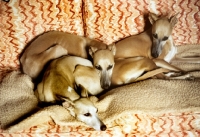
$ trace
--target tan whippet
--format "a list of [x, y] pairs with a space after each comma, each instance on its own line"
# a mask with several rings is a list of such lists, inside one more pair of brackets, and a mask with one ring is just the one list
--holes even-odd
[[[100, 77], [96, 69], [92, 66], [77, 65], [73, 73], [75, 78], [75, 81], [76, 85], [80, 87], [84, 87], [84, 89], [87, 89], [88, 94], [93, 95], [97, 95], [101, 93], [104, 89], [101, 86], [100, 81]], [[84, 96], [86, 95], [82, 94], [86, 92], [81, 92], [81, 95]], [[108, 80], [111, 81], [111, 79]], [[110, 88], [110, 85], [109, 86]]]
[[176, 53], [176, 48], [173, 42], [172, 35], [171, 37], [172, 30], [177, 21], [177, 20], [176, 16], [178, 15], [172, 16], [169, 20], [167, 17], [163, 17], [159, 18], [159, 17], [152, 13], [149, 14], [149, 19], [152, 25], [152, 27], [146, 31], [137, 35], [134, 35], [121, 40], [115, 43], [117, 51], [116, 52], [115, 58], [124, 58], [140, 56], [147, 57], [151, 59], [154, 58], [159, 58], [163, 59], [168, 62], [171, 60]]
[[[40, 103], [51, 103], [60, 102], [64, 101], [63, 106], [65, 103], [64, 107], [69, 110], [71, 115], [75, 117], [79, 120], [86, 123], [86, 124], [91, 126], [97, 130], [105, 130], [106, 128], [102, 121], [98, 118], [97, 114], [97, 109], [89, 99], [88, 96], [88, 92], [93, 95], [95, 95], [99, 93], [103, 90], [100, 85], [100, 78], [98, 74], [96, 69], [93, 68], [92, 62], [86, 59], [80, 57], [72, 56], [64, 56], [57, 59], [53, 60], [47, 68], [44, 74], [42, 81], [38, 85], [35, 93]], [[87, 77], [87, 73], [96, 74], [97, 75], [92, 76], [93, 80], [89, 81], [84, 81]], [[84, 79], [80, 79], [76, 82], [77, 76], [79, 79], [79, 75]], [[85, 69], [88, 68], [92, 68], [93, 71]], [[83, 65], [86, 67], [79, 67]], [[68, 105], [66, 108], [66, 103]], [[85, 79], [83, 77], [86, 76]]]
[[[168, 73], [167, 77], [173, 76], [177, 76], [181, 75], [185, 73], [186, 72], [170, 64], [169, 63], [176, 53], [176, 48], [173, 42], [172, 35], [172, 30], [177, 21], [177, 20], [176, 16], [178, 15], [173, 16], [169, 19], [166, 17], [162, 17], [160, 18], [154, 14], [150, 13], [149, 18], [149, 19], [152, 24], [152, 28], [140, 34], [128, 37], [115, 43], [116, 47], [116, 53], [115, 58], [117, 59], [121, 58], [140, 57], [146, 57], [152, 60], [156, 65], [156, 66], [164, 69], [165, 73], [167, 68], [172, 73]], [[149, 64], [149, 70], [151, 70], [151, 66], [152, 62], [150, 61], [146, 61], [146, 65], [148, 66]], [[188, 74], [184, 76], [178, 77], [176, 78], [183, 79], [188, 79]], [[145, 70], [144, 65], [140, 65], [142, 66], [138, 71], [142, 71], [140, 69]], [[140, 61], [138, 62], [142, 62], [144, 61]], [[118, 64], [117, 62], [116, 65]]]
[[127, 84], [138, 81], [144, 80], [150, 78], [171, 79], [191, 79], [193, 78], [188, 75], [178, 76], [170, 76], [163, 74], [166, 73], [171, 72], [171, 70], [165, 68], [161, 68], [157, 67], [157, 66], [153, 60], [146, 57], [131, 57], [133, 58], [129, 58], [115, 59], [115, 65], [113, 71], [112, 78], [111, 83], [112, 81], [112, 87], [114, 87], [118, 85]]
[[109, 88], [111, 84], [111, 79], [113, 72], [114, 64], [115, 66], [114, 57], [116, 52], [116, 48], [114, 44], [107, 46], [107, 48], [108, 49], [100, 50], [96, 47], [92, 47], [90, 48], [89, 53], [93, 59], [93, 65], [97, 70], [100, 76], [100, 83], [102, 88], [105, 89]]
[[98, 41], [83, 37], [82, 37], [67, 33], [58, 31], [52, 31], [45, 33], [37, 38], [26, 48], [21, 57], [20, 60], [23, 71], [34, 79], [37, 78], [43, 69], [44, 66], [51, 60], [67, 54], [79, 56], [84, 58], [88, 58], [89, 54], [93, 57], [93, 64], [98, 71], [100, 75], [102, 88], [104, 89], [108, 88], [111, 82], [110, 82], [112, 71], [114, 65], [114, 61], [113, 57], [107, 49], [114, 51], [114, 49], [112, 49], [113, 45], [108, 45], [108, 46]]
[[88, 52], [89, 46], [92, 46], [97, 47], [100, 49], [105, 49], [106, 45], [105, 44], [98, 41], [68, 33], [59, 31], [49, 31], [39, 36], [32, 41], [23, 52], [20, 58], [21, 65], [24, 73], [28, 74], [28, 75], [34, 79], [36, 79], [43, 69], [46, 64], [51, 60], [60, 57], [64, 55], [72, 55], [79, 56], [84, 58], [88, 58]]
[[79, 120], [83, 122], [97, 130], [105, 131], [107, 128], [105, 124], [99, 119], [98, 114], [97, 115], [98, 110], [90, 100], [89, 98], [81, 98], [79, 99], [74, 101], [68, 100], [64, 102], [63, 103], [63, 107], [67, 108], [72, 116], [73, 116]]

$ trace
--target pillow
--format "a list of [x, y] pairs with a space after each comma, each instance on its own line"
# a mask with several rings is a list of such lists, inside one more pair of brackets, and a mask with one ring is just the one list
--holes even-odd
[[4, 78], [0, 84], [0, 111], [1, 109], [0, 118], [0, 128], [5, 128], [9, 127], [10, 124], [13, 124], [13, 122], [16, 122], [23, 117], [28, 113], [29, 113], [37, 108], [38, 101], [34, 94], [33, 90], [34, 86], [32, 82], [30, 77], [18, 71], [13, 71], [8, 74]]
[[130, 35], [138, 34], [139, 32], [143, 31], [144, 24], [144, 20], [143, 15], [140, 10], [137, 9], [138, 5], [138, 3], [132, 0], [120, 1], [121, 0], [107, 1], [102, 1], [84, 0], [84, 14], [85, 32], [86, 36], [97, 39], [106, 43], [109, 44], [122, 38], [126, 37]]
[[146, 23], [148, 20], [147, 16], [149, 12], [154, 13], [158, 15], [165, 15], [170, 16], [179, 13], [178, 17], [178, 22], [175, 27], [173, 31], [173, 36], [175, 45], [194, 44], [200, 43], [200, 29], [199, 24], [200, 16], [198, 16], [199, 9], [198, 0], [188, 1], [182, 1], [172, 0], [164, 1], [152, 0], [148, 1], [144, 0], [140, 1], [136, 0], [128, 0], [124, 1], [120, 0], [109, 0], [103, 1], [99, 0], [93, 1], [95, 0], [83, 0], [85, 5], [84, 10], [85, 33], [88, 36], [99, 40], [109, 44], [113, 42], [117, 41], [128, 36], [137, 34], [141, 32], [145, 29], [144, 26], [147, 25]]

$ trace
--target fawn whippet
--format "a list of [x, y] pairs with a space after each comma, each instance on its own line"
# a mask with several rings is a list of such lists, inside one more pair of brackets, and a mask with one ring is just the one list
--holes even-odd
[[[113, 70], [113, 74], [117, 72], [124, 73], [124, 75], [127, 75], [127, 78], [124, 78], [123, 83], [129, 83], [129, 79], [131, 81], [141, 76], [144, 72], [148, 71], [152, 71], [156, 69], [161, 68], [155, 73], [151, 72], [151, 75], [143, 75], [147, 78], [157, 74], [162, 71], [168, 74], [159, 75], [160, 78], [175, 79], [190, 79], [190, 75], [182, 75], [184, 71], [170, 64], [169, 63], [176, 53], [176, 48], [173, 42], [172, 35], [172, 30], [177, 21], [177, 15], [173, 16], [169, 19], [166, 17], [162, 17], [160, 18], [154, 14], [150, 13], [149, 18], [152, 25], [152, 28], [140, 34], [128, 37], [115, 43], [116, 47], [115, 62], [115, 69]], [[129, 75], [131, 70], [135, 74]], [[114, 74], [112, 80], [116, 82]], [[124, 67], [123, 71], [118, 68]], [[145, 80], [145, 77], [141, 78]], [[135, 66], [135, 68], [131, 68]], [[119, 82], [120, 83], [123, 81]]]
[[46, 64], [51, 60], [60, 57], [64, 55], [72, 55], [79, 56], [84, 58], [88, 58], [88, 52], [89, 46], [93, 46], [97, 47], [101, 49], [105, 49], [106, 45], [105, 44], [98, 41], [68, 33], [59, 31], [50, 31], [36, 37], [27, 47], [26, 47], [21, 56], [20, 59], [21, 64], [23, 72], [27, 74], [34, 79], [36, 79], [43, 69]]
[[[35, 93], [40, 103], [50, 103], [63, 102], [63, 106], [68, 109], [71, 115], [75, 117], [79, 120], [96, 129], [97, 130], [106, 130], [106, 126], [103, 123], [98, 117], [96, 113], [97, 113], [97, 109], [89, 99], [88, 97], [88, 93], [92, 95], [96, 95], [103, 90], [100, 85], [100, 78], [96, 69], [93, 68], [92, 62], [86, 59], [80, 57], [72, 56], [63, 56], [54, 60], [53, 60], [47, 68], [44, 74], [42, 81], [38, 84]], [[90, 80], [86, 79], [89, 78]]]
[[85, 58], [89, 58], [89, 52], [93, 59], [93, 64], [100, 74], [102, 88], [104, 89], [108, 88], [111, 82], [110, 82], [112, 71], [114, 64], [114, 62], [113, 55], [108, 54], [105, 52], [111, 52], [106, 49], [110, 49], [114, 51], [114, 49], [112, 49], [112, 45], [108, 45], [108, 46], [98, 41], [83, 37], [63, 32], [57, 31], [50, 31], [36, 38], [25, 50], [22, 54], [20, 60], [23, 71], [25, 73], [32, 77], [34, 79], [36, 79], [39, 75], [47, 63], [48, 62], [53, 59], [60, 57], [64, 55], [73, 55]]
[[172, 30], [175, 25], [177, 21], [177, 20], [176, 16], [178, 15], [172, 16], [169, 20], [167, 17], [163, 17], [159, 18], [159, 17], [152, 13], [149, 14], [149, 19], [152, 25], [152, 27], [146, 31], [137, 35], [134, 35], [121, 40], [115, 43], [117, 51], [116, 52], [115, 58], [123, 58], [140, 56], [147, 57], [151, 59], [157, 58], [162, 59], [168, 62], [173, 58], [176, 53], [176, 48], [173, 42], [172, 35]]
[[126, 84], [138, 81], [144, 80], [150, 78], [171, 79], [191, 79], [193, 78], [189, 75], [173, 76], [174, 77], [163, 74], [166, 73], [171, 72], [171, 70], [164, 68], [159, 68], [152, 59], [145, 57], [130, 57], [132, 58], [127, 58], [115, 59], [115, 65], [113, 71], [111, 82], [113, 87], [119, 85]]

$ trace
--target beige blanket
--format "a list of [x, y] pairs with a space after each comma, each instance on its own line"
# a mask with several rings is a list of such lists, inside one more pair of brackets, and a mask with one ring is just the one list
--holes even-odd
[[[91, 99], [99, 109], [99, 116], [107, 125], [114, 120], [129, 113], [146, 113], [154, 115], [161, 115], [165, 113], [171, 112], [175, 114], [181, 112], [200, 112], [200, 88], [199, 90], [200, 82], [198, 79], [193, 81], [183, 80], [169, 80], [149, 79], [141, 82], [134, 83], [111, 90], [106, 93], [99, 98], [99, 100], [95, 97], [91, 97]], [[12, 122], [20, 117], [25, 114], [36, 108], [37, 102], [34, 97], [32, 89], [32, 85], [29, 77], [18, 72], [12, 72], [4, 79], [0, 86], [0, 106], [1, 112], [0, 119], [1, 127], [8, 125]], [[32, 126], [44, 123], [52, 119], [56, 124], [63, 125], [83, 125], [83, 123], [78, 121], [70, 115], [66, 109], [60, 106], [50, 106], [39, 111], [31, 113], [28, 117], [16, 124], [7, 129], [11, 132], [18, 131], [32, 127]], [[185, 68], [193, 66], [193, 69], [200, 69], [199, 64], [183, 63], [179, 63], [175, 62], [176, 65], [182, 68], [183, 65]], [[196, 76], [200, 76], [200, 71], [190, 73]], [[200, 48], [194, 52], [200, 53]], [[6, 108], [4, 104], [8, 104]], [[3, 111], [5, 110], [13, 110], [11, 111]], [[10, 121], [11, 118], [15, 120]], [[22, 100], [23, 96], [24, 98], [23, 102]], [[10, 93], [12, 95], [7, 95]], [[21, 77], [25, 77], [24, 79]]]
[[0, 86], [0, 128], [5, 128], [14, 122], [16, 122], [24, 116], [29, 113], [36, 109], [37, 103], [37, 98], [34, 96], [33, 91], [33, 84], [29, 76], [22, 74], [18, 71], [14, 71], [10, 73], [3, 79], [3, 80]]

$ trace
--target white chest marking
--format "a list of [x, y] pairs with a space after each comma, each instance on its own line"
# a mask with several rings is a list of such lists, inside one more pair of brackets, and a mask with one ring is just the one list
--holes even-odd
[[173, 57], [174, 57], [177, 52], [177, 48], [175, 46], [172, 39], [171, 41], [170, 39], [170, 45], [172, 45], [171, 49], [168, 53], [164, 58], [165, 61], [170, 62]]
[[72, 89], [69, 85], [67, 90], [69, 91], [67, 92], [70, 92], [72, 91]]

